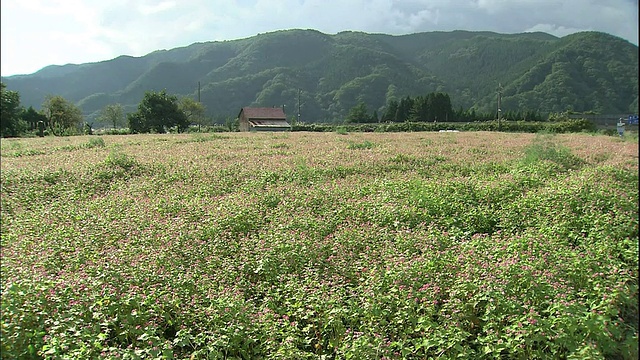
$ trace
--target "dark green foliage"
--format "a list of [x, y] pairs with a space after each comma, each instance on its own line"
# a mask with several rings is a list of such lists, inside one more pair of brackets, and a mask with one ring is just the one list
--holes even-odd
[[376, 117], [376, 121], [372, 121], [372, 116], [368, 114], [367, 105], [361, 100], [357, 105], [350, 110], [345, 123], [360, 123], [377, 122], [377, 114]]
[[[568, 36], [555, 43], [538, 63], [505, 87], [504, 95], [502, 100], [505, 108], [535, 108], [544, 112], [558, 111], [558, 109], [581, 111], [591, 110], [600, 113], [614, 113], [637, 112], [638, 82], [638, 49], [631, 44], [621, 39], [594, 32], [586, 32]], [[632, 104], [636, 101], [635, 109]]]
[[150, 132], [150, 126], [145, 120], [139, 112], [129, 113], [127, 116], [128, 121], [129, 131], [133, 133], [146, 133]]
[[48, 96], [47, 97], [42, 105], [42, 110], [47, 119], [48, 128], [53, 134], [58, 136], [63, 135], [72, 135], [77, 134], [84, 119], [81, 109], [65, 98], [59, 95]]
[[413, 100], [409, 95], [405, 98], [401, 99], [395, 114], [394, 121], [397, 122], [402, 122], [410, 120], [411, 111], [413, 107]]
[[412, 101], [413, 105], [409, 111], [409, 116], [408, 121], [421, 122], [428, 121], [426, 122], [448, 121], [453, 118], [454, 113], [451, 105], [451, 101], [448, 94], [440, 92], [435, 93], [431, 92], [425, 96], [419, 96]]
[[[464, 31], [421, 33], [399, 36], [350, 32], [328, 35], [312, 30], [286, 30], [233, 41], [200, 43], [181, 48], [155, 52], [139, 58], [121, 57], [99, 63], [48, 67], [32, 75], [3, 78], [3, 82], [20, 93], [22, 102], [37, 107], [47, 94], [58, 94], [79, 105], [90, 123], [107, 104], [122, 103], [125, 112], [133, 112], [146, 91], [166, 90], [176, 95], [194, 97], [199, 81], [202, 85], [202, 103], [210, 116], [219, 119], [236, 115], [242, 106], [282, 106], [297, 110], [298, 90], [301, 91], [301, 120], [305, 122], [342, 122], [354, 106], [363, 101], [369, 109], [380, 111], [382, 122], [403, 122], [411, 119], [412, 104], [401, 104], [405, 97], [431, 93], [449, 94], [452, 108], [474, 109], [480, 114], [492, 114], [484, 120], [495, 119], [496, 88], [500, 82], [504, 89], [502, 100], [503, 114], [535, 112], [541, 114], [570, 110], [609, 113], [638, 112], [638, 46], [604, 33], [585, 32], [559, 38], [546, 34], [502, 34]], [[446, 121], [447, 113], [440, 113], [436, 121]]]
[[292, 127], [292, 131], [327, 132], [331, 132], [335, 131], [344, 133], [353, 132], [404, 132], [437, 131], [455, 130], [460, 131], [497, 131], [510, 132], [533, 133], [545, 132], [550, 133], [556, 133], [595, 132], [596, 129], [593, 123], [584, 119], [573, 119], [575, 120], [538, 122], [528, 121], [501, 121], [500, 125], [496, 120], [476, 122], [413, 122], [393, 123], [359, 124], [350, 124], [337, 126], [329, 124], [298, 124]]
[[397, 100], [393, 99], [388, 102], [388, 103], [385, 111], [382, 117], [382, 122], [391, 122], [395, 121], [396, 111], [397, 113], [399, 104]]
[[22, 112], [21, 117], [27, 124], [29, 130], [34, 130], [38, 129], [38, 123], [41, 122], [46, 123], [47, 119], [45, 115], [41, 113], [36, 111], [31, 105], [29, 108]]
[[159, 92], [147, 92], [138, 107], [138, 111], [128, 115], [129, 125], [130, 131], [134, 133], [143, 133], [152, 131], [158, 133], [165, 133], [171, 128], [176, 127], [179, 132], [183, 132], [189, 125], [188, 120], [184, 112], [179, 108], [177, 96], [167, 94], [166, 89]]
[[1, 100], [0, 108], [1, 112], [0, 123], [0, 136], [2, 137], [17, 136], [23, 132], [25, 127], [20, 117], [20, 95], [18, 92], [14, 91], [5, 90], [6, 86], [4, 83], [0, 83], [0, 102]]

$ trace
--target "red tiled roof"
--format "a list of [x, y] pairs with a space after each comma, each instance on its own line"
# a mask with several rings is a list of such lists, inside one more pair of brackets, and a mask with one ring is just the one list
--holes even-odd
[[244, 112], [245, 117], [248, 119], [286, 119], [286, 116], [282, 108], [276, 107], [278, 108], [257, 108], [243, 107], [240, 113]]

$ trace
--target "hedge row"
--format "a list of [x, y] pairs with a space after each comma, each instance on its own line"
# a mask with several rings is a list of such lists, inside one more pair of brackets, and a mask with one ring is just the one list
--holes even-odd
[[592, 122], [585, 119], [572, 119], [563, 121], [551, 122], [500, 121], [470, 122], [469, 123], [445, 122], [436, 123], [416, 122], [390, 123], [354, 124], [341, 125], [327, 124], [297, 124], [292, 127], [292, 131], [329, 132], [337, 131], [358, 132], [408, 132], [431, 131], [449, 130], [468, 131], [494, 131], [535, 133], [540, 132], [563, 133], [590, 131], [596, 131], [596, 127]]

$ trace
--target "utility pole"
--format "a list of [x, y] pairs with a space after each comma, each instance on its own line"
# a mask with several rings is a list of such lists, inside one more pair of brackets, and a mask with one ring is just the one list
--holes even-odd
[[198, 81], [198, 100], [199, 104], [201, 102], [200, 93], [200, 81]]
[[300, 99], [301, 91], [302, 90], [298, 89], [298, 108], [297, 117], [297, 121], [298, 125], [300, 122], [301, 112], [300, 108], [301, 109]]
[[500, 82], [498, 87], [497, 94], [497, 113], [498, 127], [498, 131], [501, 131], [501, 105], [502, 87]]

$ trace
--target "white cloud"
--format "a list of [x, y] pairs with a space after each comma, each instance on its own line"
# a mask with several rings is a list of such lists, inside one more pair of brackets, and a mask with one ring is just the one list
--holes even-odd
[[557, 37], [562, 37], [581, 31], [588, 31], [593, 30], [589, 28], [583, 29], [569, 28], [552, 24], [537, 24], [525, 30], [525, 32], [544, 32], [553, 35]]
[[2, 0], [1, 5], [1, 72], [3, 76], [21, 73], [31, 73], [51, 64], [79, 63], [106, 60], [122, 55], [142, 56], [155, 50], [185, 46], [197, 42], [243, 38], [270, 31], [293, 28], [307, 28], [332, 33], [348, 30], [395, 34], [429, 31], [471, 30], [510, 33], [542, 31], [558, 36], [564, 36], [577, 31], [592, 30], [608, 32], [638, 44], [638, 0], [563, 0], [419, 0], [136, 0]]
[[137, 10], [143, 15], [150, 15], [169, 10], [175, 7], [176, 3], [173, 1], [165, 1], [155, 4], [142, 4], [138, 5]]

